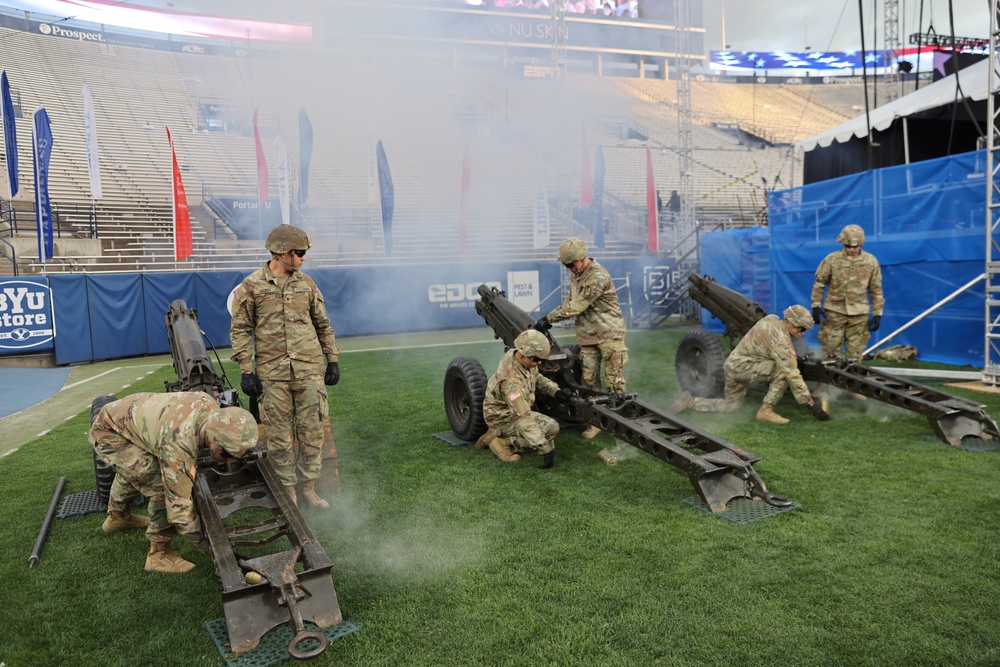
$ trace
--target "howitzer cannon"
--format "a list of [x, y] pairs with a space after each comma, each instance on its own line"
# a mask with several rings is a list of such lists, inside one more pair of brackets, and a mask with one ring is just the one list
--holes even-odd
[[[674, 416], [640, 400], [634, 392], [621, 394], [584, 387], [580, 383], [580, 360], [572, 347], [562, 348], [547, 332], [552, 350], [548, 359], [539, 370], [562, 388], [572, 389], [575, 395], [567, 400], [541, 396], [535, 397], [538, 411], [560, 420], [597, 426], [617, 438], [684, 471], [703, 502], [714, 513], [724, 512], [730, 499], [741, 497], [764, 500], [776, 506], [791, 506], [789, 499], [770, 494], [752, 464], [760, 460], [756, 455], [686, 423]], [[474, 441], [487, 430], [482, 412], [487, 377], [478, 361], [470, 357], [459, 357], [451, 362], [445, 374], [444, 396], [447, 415], [454, 434], [466, 441]], [[481, 284], [476, 309], [507, 348], [512, 347], [515, 338], [535, 322], [530, 316], [507, 299], [502, 291]]]
[[[986, 441], [1000, 436], [1000, 429], [981, 404], [923, 385], [906, 380], [879, 369], [864, 366], [857, 360], [845, 359], [819, 360], [810, 357], [803, 340], [793, 339], [798, 357], [798, 366], [804, 380], [825, 383], [847, 391], [925, 415], [939, 437], [952, 446], [959, 445], [964, 437], [975, 437]], [[679, 344], [675, 362], [679, 384], [695, 396], [720, 396], [724, 383], [723, 365], [726, 355], [718, 337], [703, 329], [684, 336]], [[690, 274], [689, 296], [725, 324], [725, 334], [731, 346], [768, 313], [759, 304], [733, 290], [718, 284], [713, 278]]]
[[[221, 590], [223, 607], [232, 653], [237, 654], [252, 650], [270, 629], [289, 621], [294, 635], [288, 647], [289, 655], [300, 660], [317, 656], [326, 648], [327, 640], [324, 634], [305, 630], [304, 620], [323, 628], [339, 625], [343, 619], [331, 578], [332, 563], [281, 482], [260, 443], [242, 459], [217, 462], [206, 449], [198, 458], [193, 493], [206, 537], [210, 543]], [[178, 381], [165, 383], [167, 391], [205, 391], [217, 399], [222, 407], [240, 406], [237, 390], [224, 388], [229, 383], [217, 374], [205, 348], [195, 311], [188, 308], [183, 300], [171, 302], [165, 322]], [[250, 558], [237, 554], [236, 549], [264, 548], [282, 538], [286, 538], [292, 548]], [[257, 523], [226, 524], [228, 519], [248, 520], [242, 510], [270, 511], [270, 516]], [[92, 422], [103, 405], [116, 399], [110, 396], [96, 398], [91, 409]], [[113, 470], [107, 486], [113, 481]]]

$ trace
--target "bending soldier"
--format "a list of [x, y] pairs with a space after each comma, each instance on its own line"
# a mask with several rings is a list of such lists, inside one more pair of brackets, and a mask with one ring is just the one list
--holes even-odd
[[[321, 474], [324, 421], [328, 416], [329, 406], [325, 387], [337, 384], [340, 374], [334, 330], [327, 316], [323, 296], [313, 279], [299, 271], [312, 241], [306, 232], [292, 225], [279, 224], [269, 233], [265, 245], [272, 257], [268, 263], [243, 280], [234, 301], [231, 331], [232, 359], [239, 363], [242, 375], [241, 388], [250, 397], [260, 397], [261, 418], [267, 427], [267, 450], [278, 477], [296, 503], [300, 498], [309, 508], [328, 509], [329, 503], [317, 495], [314, 484]], [[296, 436], [298, 443], [297, 452], [292, 443]]]
[[507, 351], [502, 358], [496, 372], [489, 380], [483, 404], [483, 415], [490, 429], [477, 442], [476, 447], [480, 449], [487, 447], [503, 461], [510, 462], [520, 461], [523, 453], [543, 454], [542, 468], [551, 468], [554, 464], [554, 439], [559, 432], [559, 427], [555, 419], [531, 410], [535, 400], [536, 390], [550, 396], [570, 398], [570, 389], [560, 389], [556, 383], [539, 373], [538, 368], [550, 353], [550, 345], [546, 336], [535, 329], [529, 329], [516, 336], [514, 348]]
[[[558, 261], [571, 272], [570, 293], [565, 301], [537, 322], [535, 326], [542, 331], [548, 330], [552, 324], [575, 317], [575, 329], [582, 370], [581, 385], [598, 390], [601, 386], [600, 375], [602, 361], [604, 368], [604, 380], [608, 391], [622, 393], [626, 391], [624, 369], [628, 362], [628, 349], [625, 343], [626, 327], [613, 281], [606, 269], [589, 257], [587, 244], [579, 238], [571, 237], [562, 242], [558, 251]], [[593, 439], [601, 430], [592, 424], [581, 433], [584, 439]]]
[[689, 409], [707, 412], [734, 412], [741, 406], [749, 388], [757, 383], [768, 382], [769, 388], [755, 418], [761, 421], [785, 425], [789, 420], [777, 414], [773, 409], [789, 387], [797, 402], [808, 405], [813, 416], [822, 421], [829, 420], [829, 415], [813, 400], [798, 368], [792, 338], [801, 336], [814, 325], [809, 310], [800, 305], [793, 305], [784, 311], [784, 321], [773, 314], [759, 320], [740, 341], [724, 363], [725, 383], [725, 395], [722, 399], [694, 397], [688, 392], [684, 392], [669, 410], [676, 414]]
[[[147, 571], [178, 573], [190, 571], [196, 566], [173, 551], [170, 540], [179, 532], [198, 549], [210, 555], [210, 548], [194, 506], [193, 489], [198, 456], [205, 447], [216, 460], [223, 461], [226, 455], [240, 458], [257, 443], [257, 423], [249, 412], [238, 407], [220, 408], [215, 399], [202, 392], [138, 393], [105, 405], [94, 420], [88, 437], [97, 456], [116, 472], [110, 493], [107, 518], [101, 526], [106, 534], [144, 526], [150, 543], [145, 565]], [[148, 498], [148, 518], [131, 514], [131, 506], [140, 493]]]

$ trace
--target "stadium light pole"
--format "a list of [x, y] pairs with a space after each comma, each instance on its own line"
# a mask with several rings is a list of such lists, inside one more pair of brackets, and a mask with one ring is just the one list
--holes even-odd
[[997, 141], [1000, 128], [996, 98], [1000, 90], [1000, 39], [998, 39], [1000, 0], [990, 0], [989, 56], [987, 108], [988, 120], [987, 128], [986, 221], [986, 268], [985, 307], [984, 364], [982, 379], [984, 384], [995, 386], [1000, 385], [1000, 288], [1000, 198], [998, 171], [1000, 167], [1000, 146]]

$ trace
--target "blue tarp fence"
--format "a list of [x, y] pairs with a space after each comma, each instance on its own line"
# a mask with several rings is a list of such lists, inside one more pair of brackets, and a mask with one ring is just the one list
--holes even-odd
[[[873, 335], [871, 344], [880, 340], [982, 274], [985, 268], [986, 222], [985, 150], [866, 172], [772, 193], [769, 198], [770, 229], [709, 234], [702, 237], [702, 269], [723, 284], [752, 298], [773, 313], [797, 302], [809, 307], [815, 271], [822, 258], [841, 247], [835, 239], [844, 226], [858, 223], [866, 232], [864, 250], [876, 256], [881, 264], [886, 307], [880, 330]], [[982, 367], [984, 352], [985, 287], [981, 281], [892, 340], [891, 344], [908, 344], [919, 348], [921, 360]], [[815, 328], [806, 335], [811, 346], [818, 347]]]
[[[0, 341], [11, 339], [11, 348], [0, 347], [0, 354], [27, 353], [47, 348], [18, 349], [3, 325], [5, 310], [25, 310], [29, 302], [47, 308], [45, 293], [51, 294], [51, 312], [55, 325], [54, 352], [57, 365], [170, 352], [164, 319], [171, 302], [180, 298], [197, 311], [200, 326], [215, 347], [229, 347], [230, 316], [226, 298], [250, 271], [220, 271], [214, 272], [179, 273], [60, 275], [33, 279], [40, 292], [28, 294], [33, 287], [20, 278], [0, 278]], [[479, 284], [488, 283], [505, 291], [510, 299], [527, 310], [544, 298], [542, 309], [546, 313], [560, 302], [560, 265], [553, 261], [425, 267], [399, 266], [307, 270], [322, 291], [330, 318], [338, 337], [452, 329], [486, 326], [474, 308]], [[615, 279], [631, 274], [631, 300], [637, 309], [646, 304], [646, 293], [672, 274], [672, 265], [651, 258], [601, 261]], [[26, 342], [32, 340], [20, 312], [10, 329]], [[620, 292], [622, 302], [629, 297]]]

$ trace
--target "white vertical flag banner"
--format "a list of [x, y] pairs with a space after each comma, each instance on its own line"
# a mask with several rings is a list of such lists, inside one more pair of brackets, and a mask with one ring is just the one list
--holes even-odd
[[276, 175], [280, 206], [282, 220], [282, 224], [290, 224], [290, 210], [289, 187], [287, 156], [287, 152], [285, 143], [280, 135], [276, 135], [272, 145], [276, 168]]
[[102, 197], [102, 189], [97, 146], [97, 140], [96, 121], [91, 93], [88, 86], [84, 83], [83, 90], [85, 139], [88, 169], [92, 196], [95, 200]]
[[536, 185], [535, 200], [533, 208], [533, 248], [537, 250], [548, 247], [550, 243], [550, 222], [544, 164], [540, 156], [536, 162]]

